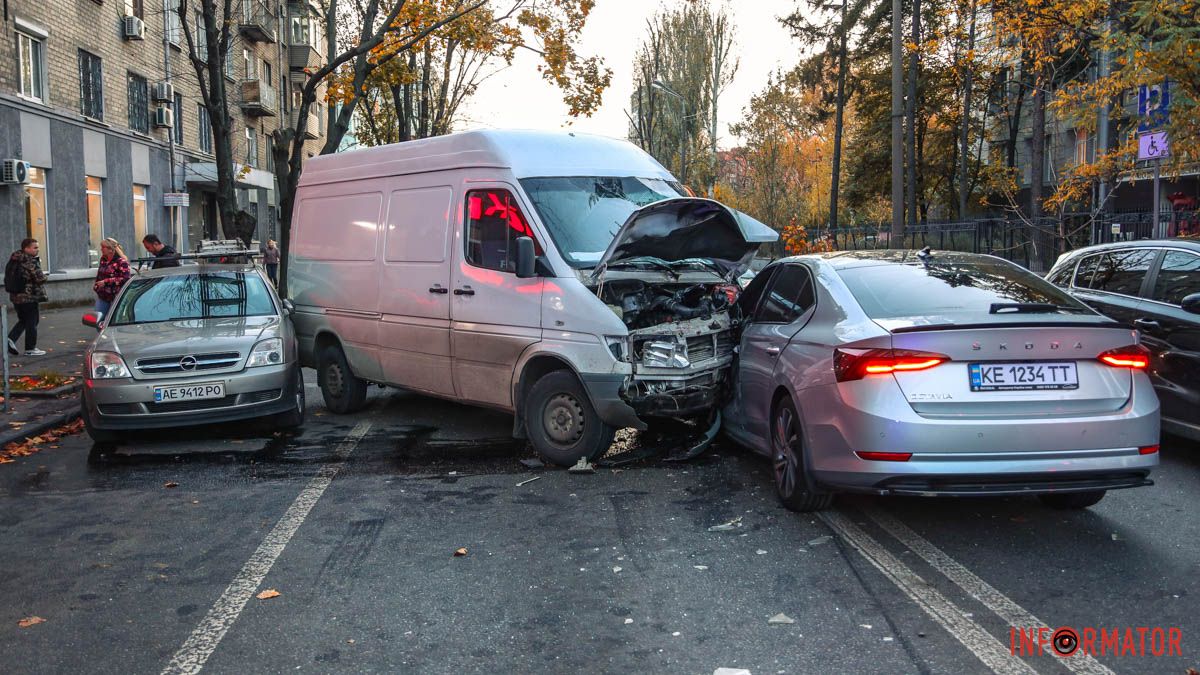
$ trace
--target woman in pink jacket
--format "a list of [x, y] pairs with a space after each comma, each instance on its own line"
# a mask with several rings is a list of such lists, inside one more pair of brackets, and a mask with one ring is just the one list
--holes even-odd
[[107, 314], [112, 303], [120, 289], [131, 277], [131, 272], [126, 255], [117, 240], [110, 238], [105, 238], [101, 244], [101, 257], [95, 283], [93, 287], [97, 297], [95, 308], [101, 315]]

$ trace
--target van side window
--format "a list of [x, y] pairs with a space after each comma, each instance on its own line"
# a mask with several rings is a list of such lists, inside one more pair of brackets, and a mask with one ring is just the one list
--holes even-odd
[[473, 266], [505, 272], [516, 272], [515, 240], [518, 236], [534, 237], [536, 253], [541, 256], [542, 250], [516, 201], [509, 191], [503, 189], [471, 190], [467, 195], [467, 220], [465, 232], [466, 261]]

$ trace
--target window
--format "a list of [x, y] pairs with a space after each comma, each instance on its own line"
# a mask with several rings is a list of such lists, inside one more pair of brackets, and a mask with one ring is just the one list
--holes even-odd
[[1200, 293], [1200, 256], [1182, 251], [1168, 251], [1164, 258], [1154, 286], [1153, 298], [1158, 301], [1178, 306], [1182, 304], [1183, 298], [1195, 293]]
[[129, 72], [128, 77], [128, 95], [129, 111], [128, 120], [130, 129], [142, 133], [149, 133], [149, 106], [148, 83], [145, 77]]
[[195, 13], [195, 18], [193, 36], [197, 56], [202, 62], [207, 62], [207, 42], [202, 11], [198, 8]]
[[134, 245], [140, 245], [147, 232], [147, 187], [143, 185], [135, 185], [133, 187], [133, 205]]
[[47, 222], [47, 201], [46, 178], [45, 170], [30, 166], [29, 171], [29, 183], [25, 187], [26, 202], [25, 206], [26, 214], [26, 236], [38, 240], [42, 248], [41, 265], [43, 269], [48, 269]]
[[815, 304], [815, 296], [810, 273], [801, 265], [785, 265], [776, 274], [769, 290], [762, 300], [754, 317], [755, 321], [767, 323], [790, 323], [796, 320]]
[[233, 48], [233, 40], [230, 38], [226, 51], [224, 63], [224, 75], [228, 78], [232, 79], [235, 78], [234, 67], [234, 61], [233, 57], [234, 53]]
[[100, 256], [100, 243], [104, 239], [102, 197], [102, 183], [100, 177], [86, 176], [85, 181], [85, 189], [87, 205], [87, 219], [89, 230], [89, 266], [98, 267]]
[[1079, 264], [1074, 277], [1073, 286], [1080, 288], [1090, 288], [1091, 282], [1103, 254], [1098, 254], [1084, 258]]
[[19, 58], [19, 90], [21, 95], [43, 103], [46, 95], [44, 42], [40, 39], [21, 32], [16, 32]]
[[1101, 258], [1093, 276], [1089, 289], [1138, 297], [1144, 279], [1157, 252], [1153, 250], [1134, 250], [1107, 253]]
[[181, 93], [175, 93], [173, 102], [174, 118], [174, 142], [178, 145], [182, 145], [184, 141], [183, 130], [183, 98]]
[[212, 153], [213, 149], [212, 142], [213, 142], [211, 124], [207, 109], [202, 105], [198, 105], [198, 145], [201, 151], [208, 153]]
[[103, 122], [103, 94], [102, 65], [100, 57], [80, 49], [78, 55], [80, 83], [81, 113], [84, 117]]
[[144, 5], [143, 0], [125, 0], [125, 16], [134, 16], [144, 20]]
[[1052, 272], [1046, 279], [1051, 283], [1060, 287], [1065, 287], [1069, 285], [1075, 271], [1075, 266], [1077, 261], [1073, 261], [1068, 264], [1062, 266]]
[[180, 0], [164, 0], [164, 28], [165, 34], [170, 43], [179, 46], [183, 40], [179, 16]]
[[187, 274], [153, 278], [135, 278], [130, 282], [118, 305], [112, 309], [112, 325], [120, 325], [215, 317], [269, 316], [276, 314], [276, 308], [263, 281], [258, 275], [235, 272], [211, 272], [202, 274]]
[[297, 46], [310, 45], [311, 30], [309, 17], [303, 16], [293, 16], [291, 19], [291, 44]]
[[1088, 132], [1084, 129], [1075, 129], [1074, 165], [1085, 165], [1088, 161], [1088, 145], [1089, 137]]
[[273, 70], [270, 62], [264, 59], [262, 62], [260, 71], [263, 81], [269, 85], [273, 84]]
[[250, 80], [257, 79], [256, 69], [257, 59], [253, 53], [248, 49], [244, 48], [242, 57], [243, 63], [243, 67], [245, 75], [245, 79]]
[[1053, 136], [1048, 134], [1044, 136], [1043, 151], [1043, 163], [1044, 169], [1043, 182], [1046, 184], [1052, 184], [1056, 181], [1054, 161], [1055, 155]]
[[519, 236], [534, 236], [515, 199], [507, 190], [499, 189], [470, 191], [467, 196], [467, 223], [465, 237], [467, 262], [473, 266], [506, 272], [516, 272], [516, 263], [514, 241]]
[[251, 127], [247, 127], [245, 131], [246, 141], [246, 156], [245, 163], [251, 167], [258, 168], [258, 136], [256, 130]]

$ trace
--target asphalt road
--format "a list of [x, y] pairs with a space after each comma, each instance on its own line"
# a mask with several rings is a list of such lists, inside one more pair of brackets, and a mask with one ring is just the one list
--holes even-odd
[[[323, 672], [615, 672], [713, 673], [717, 668], [744, 668], [753, 673], [856, 672], [1183, 672], [1200, 664], [1200, 447], [1168, 439], [1154, 487], [1115, 492], [1087, 512], [1056, 512], [1031, 499], [943, 500], [853, 497], [822, 516], [795, 515], [776, 505], [767, 464], [747, 452], [719, 442], [703, 459], [686, 464], [647, 462], [581, 475], [521, 465], [534, 455], [505, 437], [511, 423], [505, 416], [388, 391], [374, 391], [370, 408], [352, 417], [328, 414], [310, 387], [310, 418], [302, 435], [282, 439], [254, 429], [171, 430], [96, 456], [84, 435], [0, 467], [0, 666], [3, 672]], [[1133, 656], [1061, 659], [1051, 655], [1012, 655], [1009, 635], [1013, 625], [1031, 629], [1040, 622], [1050, 628], [1178, 628], [1182, 656]], [[34, 615], [45, 622], [21, 628], [17, 621]], [[768, 619], [782, 613], [795, 623], [773, 625]], [[280, 593], [270, 600], [254, 597], [268, 588]]]

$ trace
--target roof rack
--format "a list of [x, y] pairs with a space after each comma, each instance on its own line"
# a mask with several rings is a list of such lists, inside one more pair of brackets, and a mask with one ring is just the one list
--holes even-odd
[[206, 253], [183, 254], [160, 257], [136, 258], [127, 260], [130, 265], [136, 264], [140, 265], [173, 260], [177, 261], [192, 260], [204, 261], [216, 259], [231, 258], [246, 258], [251, 259], [263, 257], [260, 251], [241, 250], [239, 251], [222, 251]]

